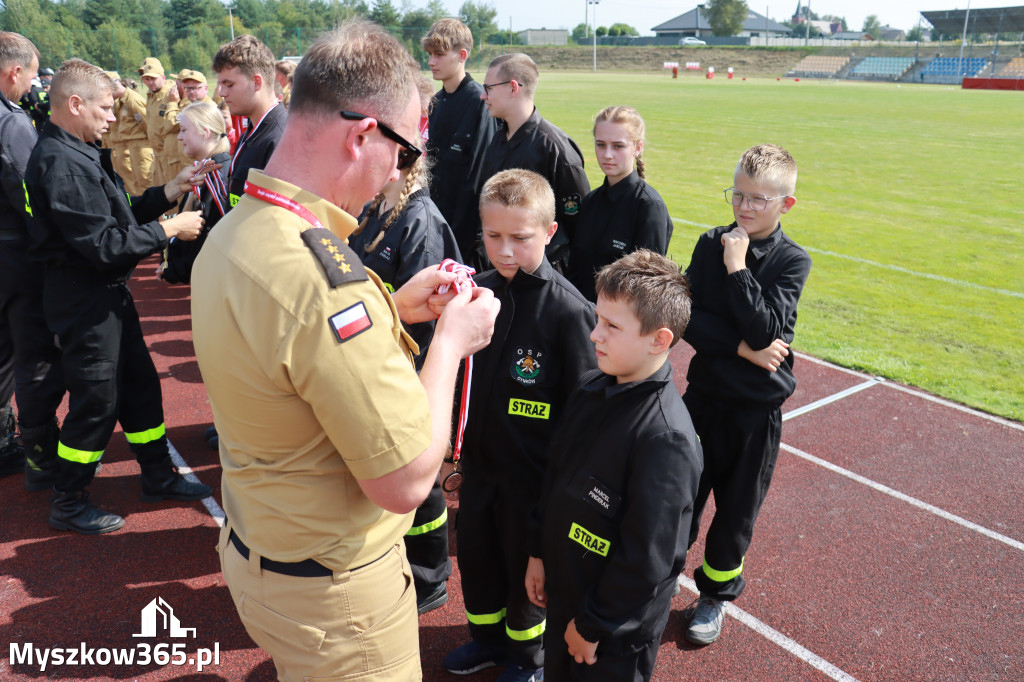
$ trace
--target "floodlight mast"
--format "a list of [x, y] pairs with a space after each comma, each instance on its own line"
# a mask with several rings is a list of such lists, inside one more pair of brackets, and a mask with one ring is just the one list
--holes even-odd
[[588, 4], [594, 5], [593, 16], [594, 27], [593, 40], [593, 69], [596, 74], [597, 68], [597, 60], [596, 43], [597, 35], [596, 12], [596, 6], [599, 4], [600, 0], [588, 0]]
[[961, 45], [958, 63], [958, 74], [962, 80], [964, 75], [962, 66], [964, 46], [966, 41], [966, 34], [970, 9], [970, 0], [968, 0], [963, 29]]

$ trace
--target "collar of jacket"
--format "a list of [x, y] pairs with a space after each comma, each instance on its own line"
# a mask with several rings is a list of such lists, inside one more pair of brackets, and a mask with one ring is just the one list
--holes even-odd
[[593, 378], [582, 385], [581, 389], [592, 393], [603, 392], [605, 398], [609, 399], [623, 393], [646, 387], [656, 390], [672, 380], [673, 370], [670, 362], [666, 359], [662, 366], [651, 376], [643, 380], [621, 384], [616, 383], [616, 377], [608, 375], [598, 370]]
[[43, 131], [40, 137], [50, 137], [83, 154], [98, 163], [100, 162], [101, 150], [97, 144], [85, 142], [79, 138], [60, 127], [51, 120], [48, 120], [44, 126]]
[[[533, 273], [527, 273], [521, 269], [517, 271], [511, 282], [507, 282], [497, 270], [489, 270], [477, 278], [477, 283], [494, 289], [498, 292], [527, 290], [539, 287], [548, 281], [554, 279], [555, 271], [545, 256], [540, 265]], [[492, 278], [494, 287], [490, 287]]]
[[501, 119], [501, 124], [504, 129], [498, 137], [505, 144], [517, 144], [527, 136], [531, 134], [533, 130], [537, 128], [542, 120], [540, 115], [535, 106], [530, 116], [510, 138], [507, 136], [508, 124], [504, 119]]
[[616, 201], [631, 193], [645, 181], [640, 178], [635, 168], [632, 172], [615, 184], [609, 186], [607, 177], [606, 176], [603, 185], [610, 200]]
[[[780, 222], [769, 236], [759, 240], [751, 240], [748, 249], [751, 254], [757, 259], [761, 259], [773, 250], [782, 239], [782, 227]], [[735, 220], [729, 227], [731, 229], [737, 227]]]

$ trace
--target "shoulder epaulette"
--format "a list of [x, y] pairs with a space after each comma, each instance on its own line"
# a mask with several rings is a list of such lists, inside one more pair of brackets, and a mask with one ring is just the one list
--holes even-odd
[[331, 287], [335, 288], [348, 282], [368, 280], [368, 276], [361, 261], [355, 253], [344, 241], [327, 229], [322, 227], [305, 230], [301, 234], [303, 240], [313, 253], [324, 270]]

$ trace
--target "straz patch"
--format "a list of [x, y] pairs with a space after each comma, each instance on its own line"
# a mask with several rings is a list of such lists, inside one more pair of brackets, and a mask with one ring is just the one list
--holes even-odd
[[594, 477], [590, 477], [584, 490], [584, 499], [589, 503], [597, 507], [606, 516], [613, 517], [616, 513], [621, 502], [621, 498], [600, 481]]
[[546, 403], [514, 399], [511, 399], [509, 403], [508, 415], [519, 416], [548, 420], [550, 417], [550, 404]]
[[572, 216], [578, 213], [580, 206], [581, 198], [579, 194], [573, 194], [563, 199], [563, 210], [566, 215]]
[[521, 347], [516, 350], [516, 356], [511, 368], [511, 375], [513, 379], [526, 386], [534, 386], [540, 378], [543, 370], [543, 352], [535, 349]]
[[571, 526], [568, 537], [590, 551], [607, 558], [610, 547], [610, 542], [591, 533], [574, 522]]
[[343, 343], [372, 327], [372, 322], [363, 303], [360, 302], [334, 315], [329, 318], [329, 323], [332, 330], [339, 343]]

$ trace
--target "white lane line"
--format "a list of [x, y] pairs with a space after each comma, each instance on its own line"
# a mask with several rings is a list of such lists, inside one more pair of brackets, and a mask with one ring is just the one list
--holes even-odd
[[[172, 460], [178, 471], [186, 480], [195, 483], [201, 482], [185, 461], [182, 456], [168, 439], [167, 441], [168, 447]], [[202, 502], [209, 512], [219, 527], [223, 527], [226, 519], [226, 514], [212, 495], [203, 499]]]
[[[894, 265], [876, 262], [858, 257], [802, 245], [804, 249], [808, 252], [837, 258], [869, 266], [881, 268], [914, 276], [982, 291], [1017, 298], [1024, 299], [1024, 292], [1020, 292], [987, 286], [934, 274], [916, 271]], [[671, 217], [673, 221], [697, 227], [706, 230], [715, 227], [677, 218]]]
[[927, 512], [998, 541], [1020, 551], [1024, 551], [1024, 543], [984, 527], [913, 497], [848, 470], [844, 468], [783, 443], [781, 449], [871, 488], [902, 501]]
[[883, 382], [883, 378], [875, 378], [844, 390], [783, 414], [782, 419], [784, 421], [797, 417], [837, 401]]
[[[943, 406], [951, 408], [967, 414], [1020, 431], [1024, 432], [1024, 424], [987, 413], [926, 393], [918, 389], [887, 381], [883, 383], [885, 387], [901, 391]], [[804, 360], [837, 370], [845, 373], [865, 379], [871, 379], [870, 375], [836, 365], [830, 362], [796, 351], [796, 356]]]
[[[795, 641], [779, 632], [757, 618], [741, 609], [730, 602], [726, 602], [726, 613], [735, 618], [748, 627], [794, 656], [820, 671], [831, 679], [844, 682], [857, 682], [857, 679], [799, 644]], [[680, 576], [681, 582], [689, 591], [699, 595], [699, 591], [691, 578]]]

